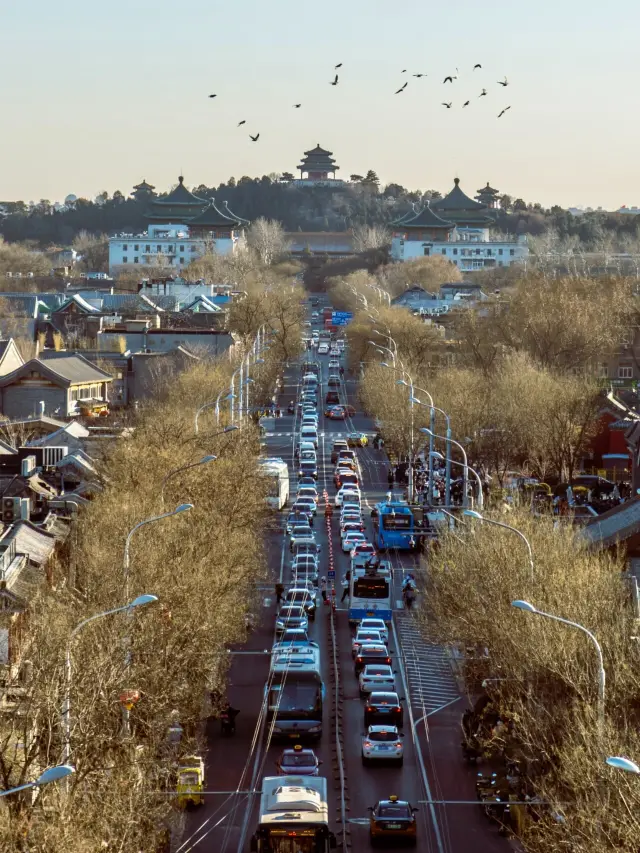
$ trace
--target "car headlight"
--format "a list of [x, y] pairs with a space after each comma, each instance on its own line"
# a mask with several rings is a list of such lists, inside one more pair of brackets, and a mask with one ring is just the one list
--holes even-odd
[[310, 733], [316, 733], [321, 732], [322, 728], [321, 724], [316, 726], [310, 727], [307, 731]]

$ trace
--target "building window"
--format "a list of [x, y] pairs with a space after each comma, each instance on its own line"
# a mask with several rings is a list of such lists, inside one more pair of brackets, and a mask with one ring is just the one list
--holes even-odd
[[139, 263], [139, 259], [136, 255], [133, 260], [134, 265]]
[[150, 253], [151, 251], [151, 246], [147, 244], [145, 247], [145, 251], [146, 253]]
[[134, 251], [139, 251], [139, 246], [140, 245], [136, 244], [134, 246]]
[[633, 366], [618, 366], [618, 379], [633, 379]]
[[476, 249], [475, 252], [476, 255], [480, 255], [481, 254], [481, 250], [480, 249]]
[[162, 251], [162, 247], [161, 245], [157, 245], [157, 250], [156, 248], [157, 253], [161, 253]]
[[515, 255], [515, 251], [514, 249], [510, 249], [510, 256], [514, 256]]
[[168, 251], [169, 253], [173, 253], [175, 248], [173, 245], [169, 245], [168, 247]]
[[184, 245], [180, 245], [180, 252], [184, 252], [184, 248], [185, 249]]
[[191, 253], [195, 253], [197, 250], [197, 249], [196, 245], [191, 245], [190, 249]]
[[444, 247], [441, 251], [442, 256], [443, 255], [446, 255], [446, 250]]
[[503, 254], [503, 249], [499, 249], [498, 252], [498, 253], [501, 257]]
[[493, 250], [489, 249], [488, 248], [486, 252], [487, 256], [491, 256], [492, 255], [492, 251]]
[[128, 263], [128, 259], [127, 256], [123, 256], [122, 261], [123, 264], [127, 264]]
[[423, 251], [425, 256], [429, 256], [430, 254], [430, 249], [429, 247], [425, 247]]
[[122, 248], [124, 252], [128, 250], [128, 244], [123, 244]]
[[179, 260], [181, 265], [185, 263], [185, 261], [184, 257], [180, 257], [180, 259]]
[[599, 378], [605, 379], [609, 377], [609, 369], [607, 363], [600, 363], [598, 366], [598, 374]]
[[451, 251], [453, 251], [453, 255], [457, 255], [458, 254], [458, 250], [459, 249], [455, 248]]

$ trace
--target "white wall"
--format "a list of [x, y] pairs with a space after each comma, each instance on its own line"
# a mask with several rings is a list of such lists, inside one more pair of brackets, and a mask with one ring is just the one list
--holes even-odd
[[391, 256], [394, 260], [401, 261], [415, 260], [426, 256], [425, 248], [429, 250], [427, 255], [444, 257], [462, 270], [470, 270], [511, 265], [528, 257], [529, 251], [526, 242], [461, 241], [455, 242], [432, 242], [417, 240], [403, 240], [399, 236], [392, 239]]
[[[207, 240], [195, 238], [153, 238], [149, 236], [128, 238], [116, 237], [109, 239], [109, 270], [124, 266], [129, 268], [142, 267], [146, 265], [164, 265], [178, 269], [187, 267], [190, 262], [205, 254], [207, 246]], [[232, 254], [239, 239], [227, 238], [229, 239], [215, 239], [215, 252], [224, 255]]]

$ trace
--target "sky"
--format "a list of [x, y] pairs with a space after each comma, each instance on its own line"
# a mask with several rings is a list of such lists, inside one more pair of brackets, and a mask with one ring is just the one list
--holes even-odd
[[[63, 200], [67, 193], [92, 198], [104, 190], [128, 192], [144, 178], [164, 192], [184, 173], [187, 186], [214, 186], [228, 179], [296, 170], [304, 151], [318, 144], [334, 152], [340, 178], [374, 169], [383, 183], [396, 182], [411, 189], [449, 191], [455, 176], [470, 195], [487, 183], [510, 196], [549, 205], [618, 207], [640, 205], [640, 170], [636, 168], [640, 117], [636, 102], [640, 74], [636, 50], [640, 5], [634, 0], [617, 0], [610, 6], [582, 0], [538, 0], [533, 4], [506, 0], [438, 2], [431, 0], [237, 0], [190, 0], [182, 5], [168, 0], [111, 0], [106, 4], [81, 0], [31, 0], [10, 4], [0, 0], [0, 139], [0, 200]], [[341, 61], [339, 85], [328, 85]], [[441, 80], [458, 69], [456, 81], [444, 85]], [[496, 115], [507, 105], [512, 108], [499, 120]], [[393, 94], [408, 79], [406, 91]], [[507, 76], [508, 88], [496, 84]], [[257, 144], [248, 134], [261, 133]]]

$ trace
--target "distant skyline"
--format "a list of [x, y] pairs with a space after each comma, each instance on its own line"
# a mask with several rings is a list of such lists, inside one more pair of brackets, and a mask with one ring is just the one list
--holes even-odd
[[[0, 90], [3, 135], [0, 201], [62, 201], [67, 194], [93, 198], [104, 190], [128, 193], [144, 178], [164, 192], [183, 174], [188, 187], [296, 169], [304, 151], [319, 143], [333, 152], [342, 178], [374, 168], [383, 184], [396, 182], [410, 189], [449, 191], [456, 176], [469, 196], [488, 181], [500, 191], [540, 204], [613, 209], [640, 204], [640, 174], [635, 165], [640, 118], [635, 107], [638, 76], [635, 43], [640, 21], [640, 7], [629, 0], [619, 0], [609, 11], [574, 0], [541, 0], [533, 7], [500, 0], [484, 5], [471, 0], [433, 9], [423, 0], [407, 0], [398, 6], [377, 0], [324, 0], [323, 4], [248, 0], [238, 5], [196, 0], [181, 8], [162, 0], [113, 0], [107, 7], [74, 0], [33, 0], [3, 8], [0, 35], [0, 67], [8, 84]], [[339, 85], [329, 85], [341, 61]], [[458, 69], [457, 81], [441, 83]], [[509, 87], [497, 85], [507, 76]]]

